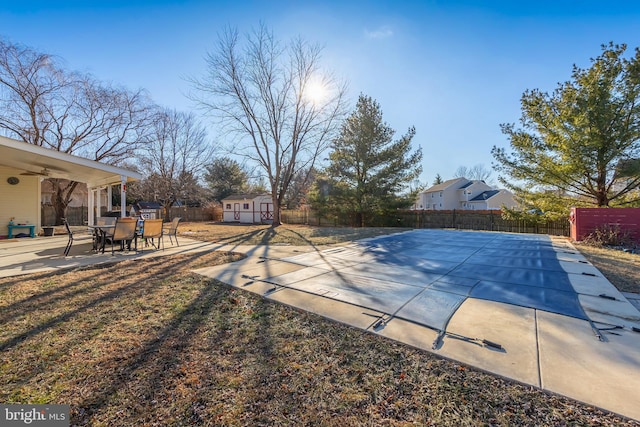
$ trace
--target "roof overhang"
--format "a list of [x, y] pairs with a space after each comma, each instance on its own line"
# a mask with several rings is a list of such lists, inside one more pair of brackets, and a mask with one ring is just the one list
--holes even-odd
[[84, 183], [90, 188], [141, 180], [143, 176], [136, 172], [65, 153], [48, 149], [21, 141], [0, 136], [0, 165], [14, 168], [27, 172], [37, 173], [46, 168], [48, 172], [47, 178], [61, 178]]

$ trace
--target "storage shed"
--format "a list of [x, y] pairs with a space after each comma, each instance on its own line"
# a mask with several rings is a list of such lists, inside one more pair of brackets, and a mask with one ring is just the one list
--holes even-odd
[[273, 202], [271, 194], [235, 194], [229, 196], [222, 200], [223, 210], [223, 222], [232, 222], [261, 224], [269, 224], [273, 222]]
[[141, 217], [145, 219], [155, 219], [162, 218], [162, 206], [158, 202], [152, 201], [140, 201], [133, 204], [131, 212], [131, 217]]

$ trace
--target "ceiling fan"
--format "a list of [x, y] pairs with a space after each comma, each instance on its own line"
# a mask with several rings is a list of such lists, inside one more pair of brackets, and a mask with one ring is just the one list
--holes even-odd
[[26, 171], [20, 174], [20, 175], [27, 176], [41, 176], [48, 177], [50, 174], [50, 172], [46, 167], [44, 168], [38, 172]]

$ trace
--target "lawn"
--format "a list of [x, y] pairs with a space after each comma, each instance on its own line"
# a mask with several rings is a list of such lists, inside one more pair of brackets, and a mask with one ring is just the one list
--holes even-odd
[[411, 230], [407, 228], [382, 228], [319, 227], [300, 225], [285, 225], [275, 228], [265, 225], [224, 224], [201, 222], [188, 222], [179, 225], [179, 234], [192, 238], [205, 241], [218, 242], [241, 245], [272, 244], [303, 245], [327, 245]]
[[[56, 273], [35, 274], [0, 280], [0, 403], [55, 403], [71, 405], [72, 424], [97, 426], [246, 425], [372, 426], [439, 425], [640, 425], [618, 416], [568, 399], [505, 380], [425, 352], [288, 307], [269, 302], [251, 293], [240, 291], [191, 273], [191, 269], [229, 262], [242, 257], [233, 253], [202, 253], [123, 262]], [[279, 228], [273, 235], [295, 236], [314, 244], [328, 239], [320, 229]], [[248, 242], [270, 232], [261, 228], [242, 232], [236, 228], [230, 240]], [[359, 235], [359, 230], [343, 229], [343, 236]], [[182, 229], [187, 233], [195, 231], [196, 226], [188, 223]]]
[[635, 254], [607, 248], [590, 246], [585, 244], [575, 244], [576, 248], [613, 284], [622, 292], [640, 293], [640, 254]]

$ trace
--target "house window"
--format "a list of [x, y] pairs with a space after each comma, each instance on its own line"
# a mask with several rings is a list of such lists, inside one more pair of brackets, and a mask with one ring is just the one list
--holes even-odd
[[229, 210], [231, 209], [231, 204], [226, 204], [226, 209]]
[[434, 193], [431, 193], [431, 198], [434, 198]]
[[248, 210], [249, 208], [249, 203], [244, 203], [243, 205], [243, 209]]
[[442, 191], [439, 193], [439, 197], [442, 197], [443, 196], [443, 192]]

